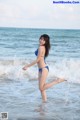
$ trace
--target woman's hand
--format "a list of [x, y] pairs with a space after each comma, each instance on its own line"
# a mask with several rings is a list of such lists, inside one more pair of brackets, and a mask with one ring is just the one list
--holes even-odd
[[26, 66], [21, 69], [26, 70], [29, 68]]

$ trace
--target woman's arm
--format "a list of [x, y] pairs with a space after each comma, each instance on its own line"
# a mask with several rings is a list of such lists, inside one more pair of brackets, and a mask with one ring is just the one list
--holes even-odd
[[35, 60], [31, 63], [27, 65], [26, 64], [23, 68], [23, 70], [25, 70], [29, 67], [33, 66], [34, 65], [40, 61], [42, 54], [43, 48], [44, 47], [40, 46], [38, 51], [38, 55], [36, 60]]

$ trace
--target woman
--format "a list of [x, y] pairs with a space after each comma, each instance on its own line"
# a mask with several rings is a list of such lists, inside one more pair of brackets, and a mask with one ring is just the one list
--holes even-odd
[[40, 36], [39, 43], [39, 47], [35, 52], [36, 57], [37, 55], [37, 59], [32, 62], [32, 63], [27, 65], [23, 67], [23, 70], [26, 70], [30, 67], [37, 63], [38, 65], [39, 70], [38, 75], [39, 83], [39, 87], [42, 97], [42, 99], [44, 102], [47, 101], [46, 91], [45, 90], [49, 88], [58, 83], [65, 81], [64, 79], [58, 79], [49, 83], [46, 83], [46, 79], [48, 75], [49, 69], [50, 68], [46, 65], [45, 58], [48, 56], [50, 48], [50, 37], [46, 34], [44, 34]]

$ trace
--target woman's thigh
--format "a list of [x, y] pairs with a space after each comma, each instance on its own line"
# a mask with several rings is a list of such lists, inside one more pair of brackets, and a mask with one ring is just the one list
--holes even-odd
[[48, 70], [45, 68], [43, 68], [42, 71], [42, 73], [39, 73], [39, 87], [43, 87], [46, 82], [46, 79], [48, 75]]

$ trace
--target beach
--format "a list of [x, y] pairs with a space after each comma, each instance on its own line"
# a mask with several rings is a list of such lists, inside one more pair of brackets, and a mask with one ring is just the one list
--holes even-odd
[[[80, 30], [55, 29], [43, 29], [11, 28], [0, 28], [0, 113], [3, 112], [8, 112], [8, 114], [9, 120], [25, 120], [29, 119], [38, 120], [78, 120], [80, 119]], [[37, 65], [33, 66], [26, 71], [23, 71], [22, 68], [25, 64], [27, 64], [36, 59], [36, 57], [34, 53], [35, 51], [38, 47], [38, 43], [40, 35], [45, 33], [50, 36], [51, 40], [51, 48], [50, 53], [48, 58], [46, 58], [46, 63], [48, 64], [49, 68], [49, 72], [48, 77], [46, 82], [51, 82], [49, 81], [55, 80], [56, 77], [68, 79], [66, 81], [58, 84], [49, 89], [46, 90], [48, 98], [47, 102], [45, 103], [42, 102], [41, 95], [38, 86], [38, 70]]]

